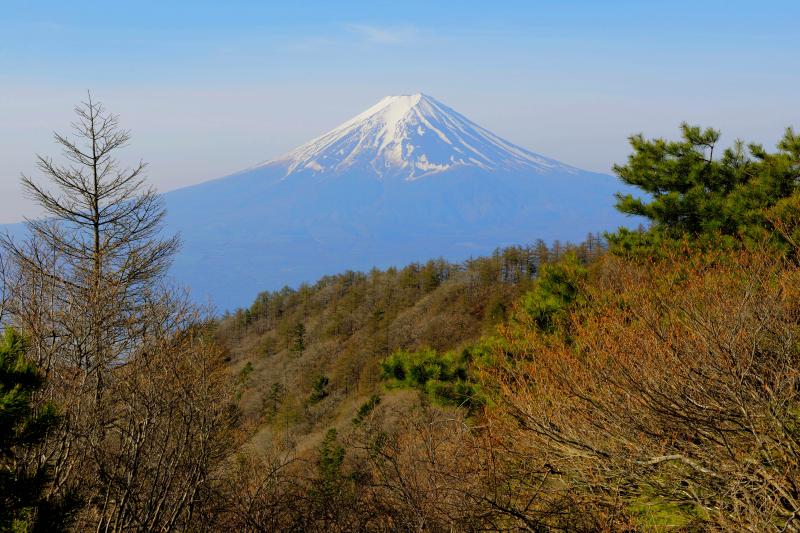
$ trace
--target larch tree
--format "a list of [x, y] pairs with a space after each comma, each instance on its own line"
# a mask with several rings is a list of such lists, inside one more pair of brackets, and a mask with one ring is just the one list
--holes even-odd
[[44, 218], [27, 220], [28, 237], [22, 241], [0, 236], [6, 271], [0, 280], [7, 288], [5, 325], [17, 329], [28, 339], [27, 359], [41, 370], [44, 387], [31, 399], [37, 407], [51, 402], [63, 410], [63, 424], [49, 432], [26, 458], [32, 468], [42, 468], [51, 473], [42, 496], [53, 501], [72, 494], [79, 507], [74, 521], [78, 530], [187, 530], [200, 501], [208, 498], [209, 471], [229, 453], [231, 418], [222, 354], [205, 330], [203, 313], [165, 283], [164, 277], [179, 243], [177, 236], [164, 236], [164, 206], [156, 191], [146, 184], [144, 162], [126, 168], [117, 157], [130, 139], [130, 133], [119, 126], [118, 118], [90, 98], [77, 107], [72, 137], [54, 134], [63, 152], [63, 161], [37, 155], [37, 164], [45, 180], [22, 176], [22, 188], [44, 211]]
[[47, 292], [53, 321], [50, 339], [69, 338], [68, 344], [58, 344], [60, 354], [70, 353], [70, 362], [96, 378], [98, 392], [102, 387], [104, 371], [111, 365], [121, 363], [132, 347], [132, 339], [141, 334], [139, 316], [145, 302], [164, 275], [179, 244], [177, 236], [162, 238], [162, 224], [165, 214], [161, 199], [144, 180], [145, 163], [141, 162], [130, 168], [122, 166], [116, 156], [130, 141], [130, 132], [120, 128], [117, 116], [108, 112], [89, 95], [87, 100], [75, 108], [77, 118], [72, 124], [74, 139], [55, 132], [55, 141], [62, 149], [65, 162], [59, 163], [49, 157], [37, 155], [37, 165], [51, 187], [23, 174], [22, 185], [27, 194], [44, 210], [45, 218], [26, 221], [30, 237], [23, 245], [3, 237], [2, 247], [17, 269], [26, 273], [27, 280], [16, 285], [17, 292], [27, 292], [24, 303], [35, 297], [30, 291], [41, 295]]

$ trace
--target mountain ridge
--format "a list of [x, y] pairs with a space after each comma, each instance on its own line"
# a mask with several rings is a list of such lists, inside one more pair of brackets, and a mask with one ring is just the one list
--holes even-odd
[[[527, 244], [539, 239], [579, 242], [590, 232], [600, 232], [628, 224], [630, 220], [614, 209], [614, 192], [628, 190], [613, 176], [580, 170], [508, 142], [431, 97], [421, 94], [387, 97], [342, 124], [287, 153], [231, 175], [164, 194], [169, 231], [179, 231], [185, 244], [171, 271], [177, 280], [192, 287], [196, 300], [211, 300], [222, 310], [247, 305], [258, 292], [313, 282], [324, 275], [349, 270], [366, 270], [442, 258], [455, 262], [490, 253], [498, 247]], [[466, 143], [486, 157], [469, 162]], [[424, 168], [426, 162], [440, 168]]]
[[[258, 292], [313, 282], [326, 275], [351, 270], [365, 271], [439, 258], [456, 263], [503, 247], [529, 244], [537, 240], [581, 242], [587, 234], [639, 224], [614, 209], [614, 193], [631, 191], [613, 176], [580, 170], [508, 142], [431, 97], [420, 93], [386, 98], [342, 124], [283, 155], [233, 174], [162, 194], [167, 210], [164, 231], [180, 234], [183, 245], [169, 273], [179, 285], [189, 286], [196, 302], [210, 302], [219, 310], [232, 310], [249, 304]], [[5, 230], [21, 237], [27, 234], [23, 224], [5, 225]], [[469, 159], [470, 147], [485, 157]]]
[[303, 170], [319, 173], [338, 174], [355, 171], [374, 171], [380, 179], [402, 178], [410, 181], [461, 167], [478, 167], [487, 170], [528, 170], [540, 173], [549, 172], [556, 168], [567, 172], [579, 170], [554, 160], [537, 154], [499, 137], [432, 97], [422, 93], [409, 95], [387, 96], [366, 110], [329, 131], [279, 157], [265, 161], [248, 170], [274, 165], [287, 165], [286, 177]]

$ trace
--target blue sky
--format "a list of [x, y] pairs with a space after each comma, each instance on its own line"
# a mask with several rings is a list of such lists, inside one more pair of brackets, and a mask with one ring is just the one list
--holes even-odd
[[16, 220], [32, 210], [18, 195], [19, 172], [33, 172], [34, 153], [54, 153], [50, 132], [68, 128], [72, 106], [90, 89], [133, 131], [134, 140], [125, 157], [150, 161], [150, 179], [163, 190], [218, 177], [280, 154], [349, 118], [388, 94], [426, 92], [508, 140], [546, 155], [589, 170], [607, 171], [629, 153], [625, 137], [632, 133], [673, 136], [682, 120], [721, 128], [727, 142], [738, 137], [773, 145], [787, 125], [799, 126], [800, 47], [797, 32], [800, 2], [792, 1], [527, 1], [263, 2], [247, 1], [3, 1], [0, 10], [0, 223]]

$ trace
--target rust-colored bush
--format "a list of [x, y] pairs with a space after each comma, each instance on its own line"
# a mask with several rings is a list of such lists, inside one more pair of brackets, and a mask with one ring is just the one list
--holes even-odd
[[640, 525], [704, 523], [723, 528], [766, 530], [776, 528], [799, 530], [800, 496], [800, 349], [800, 269], [766, 252], [738, 252], [638, 265], [609, 256], [595, 266], [592, 278], [580, 288], [587, 304], [571, 313], [569, 338], [528, 329], [506, 329], [507, 340], [515, 357], [486, 370], [486, 378], [498, 388], [498, 407], [490, 416], [510, 453], [521, 464], [547, 465], [558, 477], [564, 491], [577, 491], [588, 501], [609, 505], [638, 516]]

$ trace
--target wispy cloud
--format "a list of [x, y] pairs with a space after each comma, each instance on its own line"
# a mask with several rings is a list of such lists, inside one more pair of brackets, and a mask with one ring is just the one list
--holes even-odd
[[419, 29], [413, 26], [380, 26], [361, 24], [349, 24], [347, 27], [350, 31], [361, 36], [370, 42], [378, 44], [391, 45], [413, 44], [420, 41], [422, 33]]

